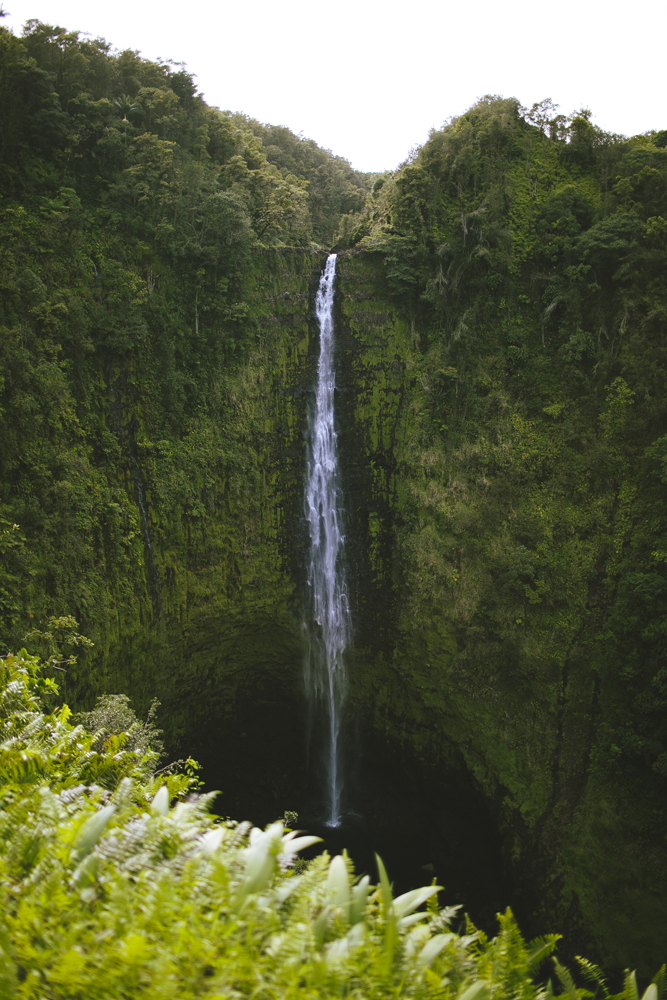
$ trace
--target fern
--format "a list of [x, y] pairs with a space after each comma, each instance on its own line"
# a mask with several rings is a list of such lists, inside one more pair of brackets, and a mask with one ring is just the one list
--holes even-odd
[[[40, 711], [37, 661], [23, 653], [0, 664], [0, 761], [0, 996], [9, 1000], [143, 1000], [188, 1000], [238, 998], [313, 1000], [326, 997], [411, 998], [418, 1000], [551, 1000], [553, 988], [534, 985], [533, 976], [556, 946], [556, 934], [526, 944], [509, 910], [499, 916], [499, 934], [490, 941], [470, 924], [466, 935], [452, 934], [449, 925], [459, 908], [438, 909], [435, 884], [394, 898], [383, 864], [378, 857], [379, 886], [370, 886], [368, 876], [356, 881], [349, 857], [323, 854], [294, 872], [293, 859], [318, 838], [305, 837], [276, 821], [264, 831], [210, 816], [211, 797], [193, 794], [196, 777], [176, 774], [157, 779], [153, 772], [154, 756], [143, 747], [128, 748], [133, 728], [99, 739], [99, 729], [72, 725], [66, 708], [51, 714]], [[583, 976], [596, 983], [606, 1000], [637, 1000], [635, 979], [629, 973], [623, 994], [611, 999], [598, 968], [580, 959]], [[569, 971], [555, 963], [563, 997], [580, 1000], [593, 994], [576, 986]], [[661, 1000], [664, 968], [643, 998]]]

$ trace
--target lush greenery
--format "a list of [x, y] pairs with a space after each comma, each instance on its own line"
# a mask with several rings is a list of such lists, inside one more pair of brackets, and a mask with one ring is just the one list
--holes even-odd
[[[147, 704], [170, 660], [161, 695], [174, 688], [185, 652], [174, 650], [188, 625], [200, 632], [199, 618], [215, 619], [217, 636], [228, 627], [235, 655], [252, 663], [255, 653], [233, 638], [253, 614], [282, 641], [292, 631], [291, 584], [278, 554], [279, 496], [290, 488], [285, 466], [301, 403], [275, 391], [308, 351], [307, 292], [311, 274], [323, 252], [316, 241], [330, 241], [342, 211], [360, 207], [371, 179], [355, 173], [344, 161], [291, 134], [208, 107], [183, 68], [145, 61], [132, 51], [113, 54], [106, 43], [31, 21], [20, 39], [0, 28], [0, 223], [3, 232], [0, 287], [0, 406], [2, 411], [0, 509], [0, 632], [3, 649], [16, 648], [30, 628], [53, 614], [74, 613], [96, 646], [66, 677], [67, 697], [79, 704], [101, 691], [129, 689]], [[145, 665], [143, 692], [129, 676], [119, 676], [138, 656]], [[171, 733], [189, 729], [174, 713]]]
[[585, 111], [565, 119], [547, 101], [528, 112], [515, 101], [489, 97], [436, 133], [401, 170], [377, 184], [364, 214], [348, 222], [354, 253], [341, 261], [341, 322], [356, 338], [349, 362], [357, 368], [356, 432], [373, 472], [368, 529], [376, 586], [393, 595], [392, 620], [400, 628], [392, 646], [378, 646], [358, 697], [375, 705], [376, 721], [428, 756], [460, 752], [513, 833], [515, 864], [543, 884], [542, 906], [617, 962], [631, 937], [646, 963], [662, 953], [667, 875], [665, 790], [667, 751], [665, 574], [667, 405], [667, 133], [625, 139], [596, 130]]
[[[437, 885], [416, 889], [394, 899], [384, 867], [378, 859], [380, 883], [373, 887], [367, 875], [356, 880], [350, 858], [324, 854], [295, 872], [295, 855], [318, 839], [286, 830], [280, 821], [262, 831], [249, 825], [211, 819], [210, 797], [196, 794], [193, 773], [160, 777], [151, 747], [128, 749], [133, 730], [114, 733], [72, 725], [67, 705], [45, 712], [43, 702], [56, 699], [57, 685], [41, 676], [39, 661], [23, 652], [0, 660], [0, 903], [0, 982], [3, 998], [97, 998], [324, 997], [516, 998], [548, 1000], [554, 987], [534, 985], [533, 978], [558, 941], [556, 935], [525, 945], [509, 911], [499, 917], [500, 933], [491, 941], [470, 926], [462, 936], [449, 929], [457, 909], [438, 909]], [[555, 963], [563, 997], [581, 1000], [594, 994], [576, 987], [567, 971]], [[639, 1000], [634, 974], [628, 976], [619, 1000]], [[661, 1000], [664, 969], [644, 994], [645, 1000]], [[583, 972], [605, 990], [598, 969], [582, 962]]]
[[[612, 965], [636, 964], [648, 975], [664, 960], [667, 866], [666, 467], [667, 133], [623, 139], [596, 130], [585, 110], [566, 119], [547, 101], [530, 109], [490, 96], [440, 130], [394, 174], [358, 175], [345, 161], [282, 129], [209, 107], [182, 66], [153, 63], [58, 28], [30, 22], [21, 38], [0, 29], [0, 644], [50, 654], [63, 638], [80, 652], [77, 662], [52, 663], [69, 703], [113, 735], [136, 727], [117, 750], [141, 787], [154, 780], [142, 752], [157, 739], [150, 722], [141, 727], [120, 695], [96, 703], [97, 696], [126, 690], [144, 715], [159, 696], [167, 748], [184, 757], [193, 738], [233, 729], [245, 697], [283, 724], [266, 769], [276, 766], [296, 722], [302, 636], [297, 588], [305, 410], [312, 369], [310, 294], [329, 245], [340, 248], [341, 414], [359, 609], [356, 650], [351, 655], [351, 708], [417, 756], [466, 770], [484, 791], [507, 838], [507, 862], [533, 886], [529, 915], [541, 929], [555, 926]], [[75, 804], [49, 806], [51, 830], [107, 802], [83, 791]], [[92, 773], [107, 760], [99, 742], [82, 744], [81, 784], [113, 788]], [[177, 814], [200, 832], [210, 823], [203, 808]], [[129, 824], [149, 793], [134, 791], [125, 804]], [[95, 645], [82, 646], [71, 613]]]

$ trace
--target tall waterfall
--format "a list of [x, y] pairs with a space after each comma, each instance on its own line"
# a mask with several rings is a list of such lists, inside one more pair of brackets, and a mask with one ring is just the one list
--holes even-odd
[[334, 398], [335, 378], [333, 362], [334, 331], [333, 312], [336, 254], [328, 256], [317, 294], [316, 309], [320, 332], [320, 343], [316, 403], [309, 415], [305, 509], [310, 531], [309, 583], [312, 615], [315, 624], [311, 631], [312, 639], [305, 671], [307, 692], [320, 720], [324, 719], [325, 764], [327, 807], [327, 824], [333, 827], [340, 826], [343, 780], [341, 754], [341, 724], [346, 691], [344, 652], [350, 631], [350, 619], [343, 560], [344, 538], [341, 532], [340, 516], [342, 497], [339, 480], [336, 433], [334, 427]]

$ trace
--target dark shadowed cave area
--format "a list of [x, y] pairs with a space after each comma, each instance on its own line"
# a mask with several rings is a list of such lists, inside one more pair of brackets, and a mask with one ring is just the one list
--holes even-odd
[[324, 847], [332, 854], [348, 849], [358, 875], [368, 873], [374, 882], [377, 878], [374, 853], [381, 855], [397, 894], [431, 882], [434, 876], [442, 887], [441, 904], [460, 905], [484, 931], [496, 932], [495, 913], [511, 905], [521, 920], [520, 896], [508, 874], [503, 855], [503, 839], [489, 806], [464, 771], [452, 773], [418, 760], [405, 749], [374, 733], [360, 717], [346, 726], [345, 796], [343, 824], [334, 830], [324, 824], [315, 723], [308, 750], [307, 706], [288, 689], [259, 681], [238, 694], [234, 716], [218, 729], [214, 725], [192, 734], [192, 751], [202, 764], [206, 791], [220, 790], [214, 809], [220, 814], [262, 826], [283, 816], [286, 809], [298, 813], [298, 827], [322, 837], [324, 843], [309, 851], [311, 857]]

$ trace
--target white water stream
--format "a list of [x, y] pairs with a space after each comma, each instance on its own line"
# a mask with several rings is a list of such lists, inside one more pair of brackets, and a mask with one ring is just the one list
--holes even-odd
[[341, 754], [341, 724], [346, 692], [344, 653], [350, 631], [350, 619], [343, 560], [344, 537], [341, 533], [340, 516], [342, 497], [339, 480], [336, 433], [334, 427], [334, 400], [335, 378], [333, 359], [334, 336], [333, 313], [336, 254], [328, 257], [320, 282], [316, 300], [316, 310], [320, 331], [320, 345], [316, 404], [309, 416], [305, 509], [310, 531], [310, 557], [308, 578], [314, 623], [311, 645], [305, 668], [307, 692], [313, 706], [319, 708], [316, 717], [324, 719], [327, 824], [333, 827], [340, 826], [343, 782]]

